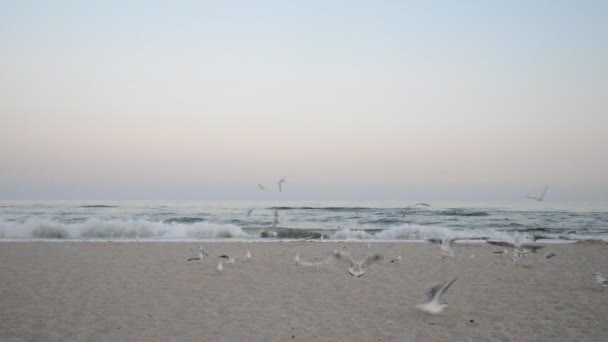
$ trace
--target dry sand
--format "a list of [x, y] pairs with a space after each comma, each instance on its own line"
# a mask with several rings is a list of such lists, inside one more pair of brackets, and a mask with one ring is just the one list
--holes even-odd
[[[0, 341], [608, 341], [608, 293], [592, 283], [591, 273], [598, 271], [608, 275], [608, 248], [603, 245], [551, 245], [515, 266], [507, 255], [492, 254], [494, 247], [480, 244], [455, 247], [455, 257], [443, 261], [436, 246], [411, 243], [373, 243], [370, 251], [363, 243], [320, 243], [288, 242], [266, 243], [205, 243], [212, 257], [202, 262], [186, 262], [187, 258], [197, 255], [198, 243], [102, 243], [0, 242]], [[383, 263], [372, 266], [362, 278], [354, 278], [347, 274], [347, 264], [337, 262], [317, 269], [297, 267], [292, 260], [297, 251], [306, 260], [321, 259], [335, 249], [348, 251], [360, 258], [371, 252], [382, 253], [387, 259], [401, 254], [404, 259], [400, 264]], [[444, 298], [449, 305], [442, 314], [433, 316], [416, 311], [415, 306], [425, 301], [424, 289], [431, 281], [444, 281], [459, 276]], [[215, 272], [219, 254], [237, 255], [236, 265], [226, 265], [222, 275]], [[247, 248], [254, 254], [252, 263], [242, 262]], [[543, 252], [554, 252], [558, 256], [550, 260], [543, 257]]]

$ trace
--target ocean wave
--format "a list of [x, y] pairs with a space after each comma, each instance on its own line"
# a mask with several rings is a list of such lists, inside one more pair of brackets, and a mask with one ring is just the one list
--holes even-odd
[[97, 205], [85, 205], [79, 206], [82, 208], [116, 208], [119, 206], [111, 205], [99, 205], [95, 204]]
[[205, 219], [204, 218], [196, 217], [174, 217], [176, 218], [171, 218], [163, 220], [164, 223], [180, 223], [189, 224], [201, 222], [205, 221]]
[[460, 209], [449, 209], [451, 210], [446, 210], [435, 212], [439, 215], [450, 216], [463, 216], [467, 217], [478, 216], [487, 216], [490, 214], [489, 213], [482, 211], [471, 211]]
[[374, 208], [364, 207], [296, 207], [281, 206], [277, 207], [270, 207], [266, 209], [273, 210], [316, 210], [337, 211], [348, 211], [365, 210], [369, 210]]
[[207, 222], [199, 222], [191, 224], [154, 222], [145, 220], [103, 220], [92, 218], [83, 222], [70, 224], [47, 219], [31, 218], [22, 223], [7, 221], [0, 222], [0, 238], [19, 239], [122, 239], [145, 238], [169, 238], [178, 239], [185, 238], [202, 239], [231, 238], [235, 237], [242, 238], [249, 236], [240, 227], [229, 224], [219, 224]]

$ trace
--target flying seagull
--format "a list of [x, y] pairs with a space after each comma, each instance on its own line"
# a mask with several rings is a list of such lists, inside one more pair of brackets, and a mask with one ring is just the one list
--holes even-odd
[[204, 250], [202, 246], [200, 247], [199, 248], [199, 256], [197, 257], [189, 258], [188, 261], [202, 261], [206, 255], [207, 257], [208, 255], [208, 253]]
[[365, 273], [365, 268], [376, 262], [378, 262], [384, 258], [379, 254], [371, 255], [360, 261], [355, 260], [349, 253], [338, 251], [334, 251], [334, 256], [338, 259], [347, 259], [350, 261], [350, 265], [348, 271], [353, 277], [359, 277], [363, 276], [366, 272]]
[[537, 201], [543, 201], [544, 199], [545, 194], [548, 189], [548, 185], [547, 187], [546, 184], [542, 192], [537, 196], [525, 196], [526, 198], [533, 199]]
[[487, 241], [485, 242], [492, 245], [499, 246], [509, 248], [513, 251], [511, 252], [518, 258], [525, 257], [529, 252], [535, 253], [544, 246], [528, 245], [523, 245], [517, 240], [513, 243], [501, 241]]
[[259, 189], [262, 190], [266, 190], [264, 186], [260, 184], [258, 184]]
[[427, 241], [438, 245], [444, 259], [445, 258], [454, 256], [452, 246], [453, 242], [457, 240], [455, 239], [450, 239], [442, 238], [441, 240], [439, 239], [428, 239]]
[[601, 285], [604, 287], [608, 287], [608, 280], [604, 278], [600, 272], [595, 272], [594, 274], [593, 272], [592, 278], [596, 284]]
[[222, 255], [218, 257], [221, 258], [222, 258], [226, 260], [226, 264], [234, 264], [236, 260], [235, 257], [227, 256], [229, 255]]
[[282, 192], [282, 183], [286, 182], [286, 177], [282, 177], [278, 182], [279, 193], [280, 192]]
[[294, 260], [296, 264], [296, 266], [300, 266], [309, 267], [313, 266], [318, 269], [322, 265], [331, 263], [335, 258], [335, 256], [331, 255], [322, 260], [323, 261], [313, 262], [305, 261], [301, 259], [299, 253], [296, 253]]
[[441, 304], [440, 301], [441, 295], [447, 291], [450, 286], [454, 283], [457, 278], [455, 278], [450, 281], [446, 283], [438, 283], [433, 285], [427, 289], [427, 293], [428, 303], [418, 305], [415, 307], [419, 310], [426, 312], [430, 314], [438, 314], [442, 312], [444, 308], [448, 306], [447, 304]]
[[254, 210], [256, 208], [252, 208], [248, 210], [247, 213], [247, 217], [249, 217]]

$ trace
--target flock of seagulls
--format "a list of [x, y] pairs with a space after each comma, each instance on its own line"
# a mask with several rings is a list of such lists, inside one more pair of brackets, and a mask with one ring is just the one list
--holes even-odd
[[[385, 261], [381, 254], [371, 254], [361, 260], [357, 260], [348, 252], [334, 250], [331, 254], [318, 261], [308, 261], [301, 258], [299, 253], [295, 253], [294, 261], [296, 266], [311, 267], [318, 269], [322, 266], [338, 261], [344, 261], [348, 263], [347, 273], [356, 278], [362, 277], [373, 264]], [[437, 282], [426, 288], [427, 302], [416, 306], [416, 309], [429, 314], [439, 314], [449, 305], [441, 302], [442, 297], [458, 278], [454, 278], [446, 282]], [[521, 258], [525, 258], [530, 253], [536, 253], [542, 246], [521, 243], [517, 236], [513, 242], [497, 241], [485, 241], [490, 245], [502, 247], [503, 250], [492, 252], [498, 254], [512, 254], [512, 260], [515, 265], [519, 264]], [[453, 244], [458, 239], [452, 238], [442, 238], [440, 239], [430, 239], [426, 241], [437, 246], [444, 260], [454, 256]], [[223, 261], [227, 264], [236, 264], [236, 257], [223, 254], [219, 256], [219, 260], [215, 270], [220, 274], [224, 271]], [[592, 276], [594, 283], [603, 287], [608, 287], [608, 280], [599, 272], [595, 272]], [[209, 255], [201, 245], [198, 257], [189, 258], [188, 261], [202, 261]], [[548, 187], [545, 186], [544, 190], [537, 196], [525, 196], [536, 201], [543, 201]], [[275, 229], [279, 221], [278, 209], [274, 211], [272, 226]], [[423, 206], [428, 207], [428, 203], [417, 203], [403, 209], [410, 210]], [[282, 186], [286, 181], [286, 177], [281, 177], [278, 182], [278, 191], [282, 192]], [[400, 263], [402, 259], [401, 254], [389, 260], [390, 263]], [[245, 254], [245, 260], [248, 262], [252, 261], [252, 254], [248, 249]], [[550, 259], [557, 256], [555, 253], [545, 253], [543, 257]], [[258, 184], [259, 190], [268, 191], [264, 185]], [[248, 217], [255, 209], [251, 209], [247, 213]], [[367, 249], [371, 249], [371, 245], [367, 243]]]

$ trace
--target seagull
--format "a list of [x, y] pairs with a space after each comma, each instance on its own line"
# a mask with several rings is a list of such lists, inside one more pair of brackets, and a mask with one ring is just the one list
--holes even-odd
[[286, 177], [282, 177], [278, 182], [279, 193], [280, 192], [282, 191], [282, 183], [286, 182]]
[[252, 259], [252, 255], [250, 251], [248, 250], [247, 249], [245, 257], [247, 261], [251, 261]]
[[226, 264], [234, 264], [236, 260], [235, 257], [232, 257], [224, 254], [224, 255], [219, 256], [219, 258], [222, 258], [226, 260]]
[[550, 259], [556, 256], [558, 256], [554, 253], [545, 253], [544, 256], [545, 258]]
[[415, 307], [419, 310], [426, 312], [430, 314], [438, 314], [442, 312], [444, 308], [448, 306], [447, 304], [441, 304], [440, 299], [441, 295], [447, 291], [447, 290], [457, 278], [455, 278], [450, 281], [444, 284], [440, 283], [435, 284], [427, 289], [428, 303], [418, 305]]
[[431, 243], [439, 244], [439, 248], [444, 258], [450, 257], [454, 256], [452, 246], [453, 242], [457, 240], [455, 239], [450, 239], [442, 238], [441, 240], [437, 239], [428, 239], [427, 241]]
[[332, 262], [335, 258], [335, 256], [331, 255], [327, 257], [323, 260], [318, 262], [313, 262], [305, 261], [300, 259], [299, 253], [296, 253], [294, 260], [296, 264], [296, 266], [301, 266], [308, 267], [313, 266], [318, 269], [321, 265], [328, 264]]
[[548, 185], [547, 187], [546, 184], [542, 192], [537, 196], [525, 196], [526, 198], [533, 199], [537, 201], [543, 201], [544, 199], [545, 194], [548, 189]]
[[260, 184], [258, 184], [259, 189], [262, 190], [266, 190], [264, 186]]
[[253, 209], [249, 209], [247, 212], [247, 217], [249, 217], [255, 208], [251, 208]]
[[356, 261], [349, 253], [338, 251], [334, 251], [334, 256], [338, 259], [343, 259], [348, 258], [350, 262], [350, 267], [349, 265], [348, 273], [355, 277], [359, 277], [363, 276], [366, 272], [365, 273], [365, 268], [369, 266], [373, 263], [381, 260], [384, 258], [380, 254], [376, 254], [369, 256], [364, 259], [360, 261]]
[[219, 261], [218, 262], [218, 266], [217, 264], [216, 271], [219, 273], [217, 274], [221, 274], [224, 268], [223, 267], [221, 260]]
[[402, 256], [400, 255], [395, 258], [389, 261], [392, 263], [400, 263], [402, 259]]
[[511, 248], [513, 254], [519, 258], [524, 257], [530, 252], [535, 253], [544, 246], [528, 245], [522, 245], [517, 238], [514, 243], [507, 242], [501, 241], [486, 241], [486, 243], [497, 246]]
[[601, 285], [604, 287], [608, 287], [608, 280], [604, 278], [600, 272], [595, 272], [594, 274], [593, 272], [592, 278], [596, 284]]
[[202, 261], [204, 258], [204, 256], [208, 256], [208, 253], [204, 250], [202, 246], [200, 247], [199, 248], [199, 256], [197, 257], [189, 258], [188, 261]]

